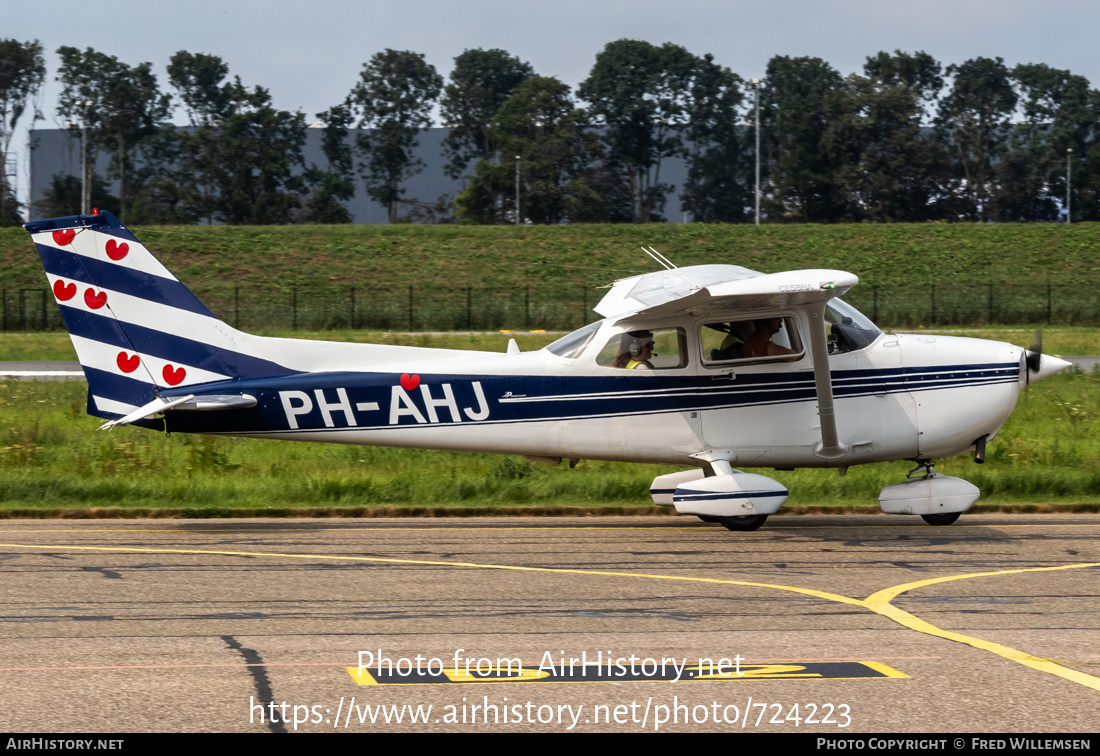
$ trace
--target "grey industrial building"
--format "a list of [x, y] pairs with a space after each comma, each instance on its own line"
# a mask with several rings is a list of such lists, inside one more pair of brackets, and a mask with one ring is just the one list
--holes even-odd
[[[32, 131], [30, 166], [30, 206], [44, 197], [55, 174], [80, 176], [80, 144], [79, 131], [62, 129], [40, 129]], [[442, 198], [450, 200], [461, 190], [463, 181], [449, 178], [444, 169], [446, 162], [443, 152], [443, 141], [449, 130], [444, 128], [432, 128], [421, 133], [415, 154], [424, 164], [423, 169], [404, 183], [404, 198], [433, 206]], [[680, 210], [680, 189], [686, 178], [686, 164], [682, 158], [668, 158], [661, 164], [661, 182], [674, 185], [663, 213], [669, 220], [677, 222], [689, 220]], [[362, 181], [357, 181], [355, 196], [346, 204], [355, 224], [386, 224], [388, 215], [386, 207], [371, 200], [366, 194]], [[321, 148], [321, 128], [309, 128], [303, 156], [305, 164], [323, 166], [327, 163]], [[100, 151], [95, 162], [95, 172], [102, 178], [108, 177], [109, 155]], [[108, 184], [117, 192], [117, 182]], [[31, 210], [32, 219], [37, 214]]]

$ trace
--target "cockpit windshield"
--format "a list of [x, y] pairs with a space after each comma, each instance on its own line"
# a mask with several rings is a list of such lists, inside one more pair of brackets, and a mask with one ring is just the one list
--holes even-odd
[[603, 324], [602, 320], [583, 327], [557, 340], [545, 347], [549, 351], [557, 356], [569, 359], [575, 359], [580, 357], [586, 347]]
[[882, 332], [873, 322], [852, 306], [838, 299], [832, 299], [826, 307], [825, 317], [829, 327], [829, 353], [841, 353], [855, 351], [869, 346]]

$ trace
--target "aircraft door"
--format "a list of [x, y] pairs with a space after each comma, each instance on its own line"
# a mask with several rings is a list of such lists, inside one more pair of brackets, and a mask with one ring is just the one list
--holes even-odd
[[734, 451], [739, 464], [786, 465], [803, 455], [821, 438], [817, 423], [816, 401], [812, 401], [813, 379], [808, 346], [799, 334], [798, 319], [789, 313], [774, 317], [700, 322], [693, 331], [699, 356], [698, 385], [703, 440], [709, 447]]

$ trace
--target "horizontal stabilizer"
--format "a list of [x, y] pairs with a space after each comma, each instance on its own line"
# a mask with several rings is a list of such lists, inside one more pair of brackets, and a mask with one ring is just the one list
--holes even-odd
[[100, 426], [99, 430], [110, 430], [118, 426], [131, 424], [137, 420], [151, 418], [156, 414], [184, 403], [194, 398], [194, 394], [169, 400], [158, 396], [147, 404], [119, 419], [108, 422]]
[[253, 407], [257, 405], [257, 398], [247, 394], [237, 395], [212, 395], [198, 396], [172, 407], [175, 410], [212, 411], [235, 409], [244, 409]]
[[117, 426], [130, 424], [140, 419], [151, 418], [156, 414], [170, 410], [211, 411], [252, 408], [257, 405], [257, 398], [247, 394], [237, 395], [211, 395], [201, 396], [189, 395], [172, 399], [158, 397], [144, 406], [117, 420], [111, 421], [101, 426], [100, 430], [108, 430]]

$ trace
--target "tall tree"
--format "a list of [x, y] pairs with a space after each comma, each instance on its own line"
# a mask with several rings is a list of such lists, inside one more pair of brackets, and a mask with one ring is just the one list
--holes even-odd
[[609, 165], [621, 167], [628, 185], [632, 220], [637, 223], [653, 221], [662, 208], [665, 194], [670, 187], [660, 181], [661, 161], [684, 151], [679, 131], [686, 121], [695, 59], [686, 49], [670, 43], [658, 47], [644, 41], [622, 39], [608, 44], [598, 55], [589, 76], [578, 88], [578, 95], [590, 104], [593, 115], [604, 128]]
[[221, 124], [219, 141], [217, 182], [219, 189], [217, 213], [224, 222], [232, 224], [282, 224], [294, 222], [306, 188], [303, 154], [307, 124], [303, 113], [278, 110], [273, 107], [269, 91], [258, 86], [251, 90], [245, 88], [237, 76], [230, 88], [229, 114]]
[[991, 217], [993, 166], [1002, 153], [1009, 133], [1009, 119], [1017, 104], [1017, 97], [1002, 58], [991, 59], [979, 57], [947, 68], [947, 75], [953, 77], [951, 88], [940, 104], [938, 124], [948, 135], [955, 157], [958, 175], [963, 181], [962, 192], [968, 218], [985, 221]]
[[219, 168], [220, 127], [231, 111], [232, 83], [227, 80], [229, 69], [227, 64], [218, 56], [181, 50], [173, 55], [167, 68], [168, 79], [183, 105], [191, 126], [189, 130], [177, 130], [182, 198], [190, 213], [198, 217], [205, 217], [207, 224], [213, 224], [218, 192], [216, 180]]
[[844, 212], [844, 201], [838, 187], [834, 163], [828, 155], [823, 142], [829, 123], [835, 116], [839, 105], [837, 94], [843, 83], [840, 74], [820, 58], [776, 56], [769, 61], [762, 86], [761, 127], [767, 139], [768, 158], [767, 163], [771, 195], [767, 204], [769, 217], [773, 219], [794, 219], [812, 222], [836, 222]]
[[[128, 222], [138, 224], [168, 224], [179, 225], [195, 223], [202, 216], [195, 203], [196, 194], [192, 166], [183, 148], [188, 144], [190, 133], [171, 124], [164, 124], [154, 133], [143, 140], [140, 147], [140, 160], [135, 162], [131, 175], [132, 194], [127, 213]], [[92, 202], [97, 208], [105, 205]]]
[[[52, 178], [49, 186], [43, 193], [42, 197], [33, 203], [32, 211], [40, 217], [51, 217], [75, 215], [81, 213], [82, 195], [81, 179], [64, 173], [57, 173]], [[100, 176], [93, 176], [90, 201], [93, 207], [104, 209], [117, 214], [118, 210], [118, 198], [109, 193], [109, 188]]]
[[441, 114], [445, 125], [451, 128], [444, 140], [445, 155], [449, 158], [445, 171], [452, 178], [460, 178], [473, 160], [493, 160], [500, 146], [487, 134], [489, 125], [498, 110], [524, 80], [533, 75], [533, 67], [501, 49], [475, 49], [465, 51], [455, 58], [455, 65], [440, 101]]
[[602, 215], [602, 198], [598, 189], [599, 138], [589, 124], [586, 113], [574, 105], [568, 86], [553, 77], [532, 76], [524, 81], [498, 111], [487, 129], [487, 137], [499, 144], [499, 157], [479, 159], [469, 183], [456, 200], [460, 218], [467, 222], [486, 223], [516, 221], [515, 200], [516, 156], [519, 160], [520, 215], [524, 219], [536, 223], [559, 223], [565, 220], [594, 220]]
[[169, 98], [160, 92], [150, 63], [144, 63], [131, 67], [110, 56], [88, 48], [82, 52], [76, 48], [64, 46], [57, 51], [62, 62], [57, 75], [63, 86], [58, 111], [64, 117], [80, 119], [84, 123], [87, 142], [86, 160], [94, 163], [96, 148], [101, 147], [111, 151], [111, 171], [119, 181], [119, 215], [124, 218], [129, 202], [130, 172], [134, 149], [143, 139], [155, 133], [168, 114], [170, 106]]
[[863, 75], [850, 75], [838, 92], [838, 106], [827, 127], [823, 143], [835, 166], [837, 183], [844, 200], [843, 220], [920, 221], [935, 219], [947, 213], [943, 199], [949, 188], [950, 164], [945, 148], [923, 124], [927, 111], [943, 85], [940, 65], [930, 56], [922, 52], [911, 55], [897, 50], [893, 55], [883, 52], [867, 59]]
[[348, 105], [338, 105], [316, 115], [324, 122], [321, 139], [321, 147], [327, 162], [324, 170], [314, 165], [307, 172], [307, 179], [314, 188], [309, 201], [305, 218], [307, 222], [324, 224], [351, 223], [351, 214], [343, 203], [353, 198], [355, 189], [352, 178], [354, 166], [352, 145], [349, 139], [349, 128], [353, 119]]
[[745, 220], [747, 207], [752, 201], [751, 181], [747, 175], [748, 157], [740, 137], [738, 108], [742, 99], [742, 79], [728, 69], [715, 63], [712, 55], [707, 54], [696, 61], [690, 91], [684, 135], [689, 145], [687, 180], [682, 197], [681, 210], [691, 213], [693, 220], [699, 222], [737, 222]]
[[122, 65], [117, 76], [109, 83], [103, 103], [102, 139], [105, 147], [112, 152], [111, 172], [119, 180], [119, 199], [120, 217], [125, 218], [131, 202], [131, 174], [135, 156], [140, 152], [142, 143], [154, 136], [165, 123], [170, 113], [170, 98], [160, 91], [150, 63], [142, 63], [133, 67]]
[[430, 115], [444, 81], [420, 53], [387, 49], [376, 54], [364, 65], [359, 81], [349, 96], [348, 103], [357, 117], [359, 128], [368, 130], [359, 136], [359, 145], [365, 156], [364, 168], [368, 196], [387, 207], [389, 223], [398, 221], [398, 204], [404, 195], [402, 183], [421, 169], [424, 163], [414, 156], [420, 132], [431, 126]]
[[[1066, 169], [1067, 149], [1074, 149], [1076, 154], [1083, 157], [1100, 115], [1096, 106], [1096, 97], [1085, 78], [1042, 64], [1020, 64], [1012, 70], [1012, 79], [1021, 100], [1024, 121], [1012, 127], [1006, 151], [996, 166], [996, 186], [992, 204], [999, 219], [1052, 221], [1059, 217], [1066, 194]], [[1085, 161], [1079, 159], [1076, 167], [1079, 173]]]
[[[8, 179], [9, 169], [7, 161], [11, 143], [17, 125], [28, 105], [43, 85], [46, 71], [42, 45], [37, 41], [23, 43], [13, 39], [2, 39], [0, 43], [0, 225], [18, 224], [22, 220], [19, 214], [20, 206]], [[31, 122], [42, 118], [36, 107], [31, 114]]]

